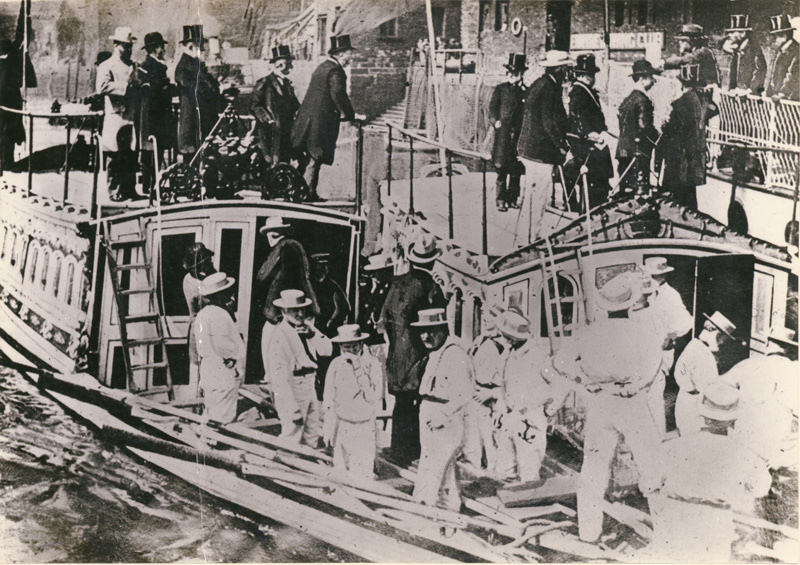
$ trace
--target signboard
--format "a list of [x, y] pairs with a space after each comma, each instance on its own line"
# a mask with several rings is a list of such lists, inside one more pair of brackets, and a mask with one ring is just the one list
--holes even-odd
[[[610, 33], [610, 50], [645, 50], [649, 51], [657, 49], [659, 50], [663, 49], [664, 41], [664, 32], [631, 32], [629, 33]], [[585, 50], [601, 50], [605, 48], [602, 33], [586, 33], [582, 34], [572, 34], [570, 49], [578, 51]]]

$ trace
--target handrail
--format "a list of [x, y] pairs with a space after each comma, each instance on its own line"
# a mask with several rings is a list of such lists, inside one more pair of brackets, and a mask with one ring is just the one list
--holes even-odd
[[385, 128], [389, 127], [407, 137], [412, 138], [432, 146], [443, 149], [450, 152], [471, 158], [479, 159], [487, 161], [491, 161], [491, 155], [447, 145], [424, 136], [395, 124], [384, 122], [373, 122], [367, 127], [374, 131], [381, 131], [377, 128]]
[[73, 117], [82, 117], [103, 116], [105, 112], [103, 111], [90, 111], [82, 113], [58, 113], [44, 112], [38, 113], [7, 107], [0, 104], [0, 110], [16, 114], [38, 118], [60, 118], [64, 117], [68, 118]]

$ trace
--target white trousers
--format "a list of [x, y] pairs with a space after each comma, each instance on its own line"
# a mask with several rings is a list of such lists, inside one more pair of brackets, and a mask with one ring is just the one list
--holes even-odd
[[497, 467], [498, 441], [496, 436], [498, 432], [495, 428], [492, 419], [493, 414], [491, 407], [481, 404], [476, 403], [474, 408], [475, 422], [479, 438], [486, 460], [486, 469], [489, 474], [494, 475], [497, 471]]
[[555, 165], [519, 158], [525, 167], [525, 190], [528, 192], [524, 195], [522, 208], [520, 212], [520, 218], [517, 223], [517, 229], [515, 235], [515, 246], [522, 246], [538, 239], [545, 210], [548, 201], [551, 197], [553, 189], [553, 182], [552, 177]]
[[675, 406], [675, 419], [677, 428], [681, 436], [689, 435], [699, 431], [705, 424], [705, 420], [700, 414], [700, 409], [702, 397], [701, 393], [691, 394], [680, 390], [677, 395]]
[[499, 478], [505, 479], [517, 476], [521, 482], [536, 481], [540, 479], [540, 472], [546, 449], [547, 441], [547, 419], [543, 412], [535, 415], [529, 414], [525, 416], [532, 427], [528, 432], [530, 440], [524, 440], [516, 431], [504, 428], [498, 431], [498, 449], [497, 472]]
[[483, 449], [483, 439], [479, 427], [480, 410], [482, 406], [474, 402], [469, 402], [465, 410], [465, 434], [463, 450], [464, 460], [480, 470], [481, 466]]
[[373, 479], [375, 457], [376, 453], [375, 428], [375, 420], [369, 420], [362, 422], [348, 422], [338, 418], [334, 443], [333, 464], [334, 468], [347, 473], [357, 478], [368, 480]]
[[664, 396], [666, 381], [666, 375], [662, 369], [647, 391], [648, 397], [648, 405], [657, 428], [662, 438], [666, 433], [666, 410]]
[[421, 453], [413, 496], [417, 501], [432, 506], [437, 506], [456, 511], [460, 510], [461, 500], [455, 472], [456, 458], [461, 451], [464, 438], [465, 426], [464, 417], [455, 417], [445, 427], [434, 430], [429, 429], [426, 421], [420, 420], [420, 435]]
[[282, 398], [280, 393], [275, 395], [275, 407], [281, 423], [281, 437], [287, 438], [297, 443], [303, 443], [312, 447], [317, 448], [321, 432], [321, 407], [316, 395], [315, 386], [315, 374], [293, 376], [290, 382], [291, 390], [302, 420], [301, 424], [296, 424], [293, 419], [295, 415], [294, 410], [287, 408], [293, 404]]

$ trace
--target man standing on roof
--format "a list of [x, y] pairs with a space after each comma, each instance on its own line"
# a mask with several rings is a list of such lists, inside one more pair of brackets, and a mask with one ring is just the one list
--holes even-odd
[[526, 89], [523, 80], [523, 76], [527, 67], [525, 55], [512, 53], [506, 65], [508, 80], [495, 87], [489, 105], [489, 118], [495, 133], [492, 155], [492, 162], [497, 171], [496, 192], [496, 201], [498, 210], [505, 211], [510, 207], [519, 208], [520, 178], [523, 172], [522, 167], [517, 158], [517, 143], [519, 136]]
[[303, 101], [298, 111], [291, 133], [291, 143], [295, 151], [305, 154], [304, 162], [301, 167], [306, 182], [309, 187], [311, 200], [319, 200], [317, 189], [320, 169], [323, 164], [329, 165], [333, 164], [340, 125], [340, 121], [354, 121], [355, 115], [352, 104], [347, 93], [347, 80], [344, 68], [351, 58], [352, 48], [349, 35], [331, 36], [328, 58], [319, 65], [313, 73]]
[[773, 44], [777, 53], [771, 64], [771, 72], [769, 77], [766, 95], [777, 99], [800, 100], [800, 45], [794, 38], [794, 29], [788, 15], [779, 15], [770, 17], [770, 33], [773, 38]]
[[699, 79], [704, 85], [721, 85], [720, 72], [714, 55], [707, 45], [707, 39], [702, 26], [692, 23], [682, 24], [681, 33], [675, 36], [679, 43], [679, 54], [664, 60], [664, 69], [679, 69], [687, 64], [697, 64], [699, 68]]
[[281, 45], [272, 48], [272, 55], [270, 62], [273, 66], [273, 71], [256, 83], [251, 100], [251, 110], [258, 123], [257, 130], [259, 146], [267, 162], [272, 166], [281, 163], [289, 163], [294, 157], [291, 141], [291, 132], [295, 117], [300, 105], [288, 76], [293, 67], [293, 58], [288, 45]]
[[659, 135], [654, 125], [654, 106], [647, 93], [655, 85], [655, 75], [659, 73], [646, 59], [634, 60], [631, 76], [634, 82], [633, 90], [620, 105], [618, 113], [619, 123], [619, 138], [616, 154], [621, 188], [634, 191], [639, 185], [649, 184], [651, 155]]
[[523, 114], [523, 120], [517, 147], [517, 152], [525, 167], [525, 173], [529, 189], [528, 198], [531, 204], [529, 217], [531, 239], [535, 240], [538, 235], [546, 204], [553, 191], [553, 176], [555, 169], [563, 164], [569, 151], [566, 134], [568, 130], [569, 120], [562, 99], [562, 85], [567, 79], [567, 68], [573, 64], [567, 52], [554, 50], [547, 52], [541, 64], [545, 69], [544, 74], [535, 81], [528, 91]]
[[748, 14], [731, 14], [730, 19], [730, 27], [726, 30], [727, 38], [722, 47], [723, 51], [731, 55], [731, 60], [729, 76], [729, 90], [743, 90], [759, 96], [764, 92], [764, 85], [767, 67], [765, 58], [760, 45], [753, 36]]

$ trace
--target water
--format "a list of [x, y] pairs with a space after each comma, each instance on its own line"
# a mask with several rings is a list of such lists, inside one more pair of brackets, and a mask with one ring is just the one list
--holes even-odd
[[100, 439], [90, 430], [65, 413], [55, 402], [44, 396], [18, 373], [5, 369], [0, 372], [0, 562], [174, 562], [353, 561], [355, 557], [316, 540], [303, 533], [257, 516], [244, 514], [178, 479], [156, 471], [118, 447]]

